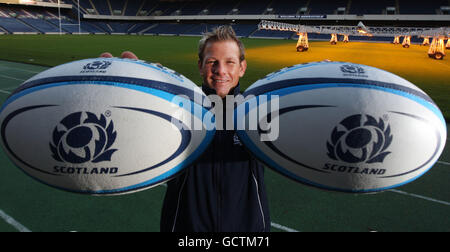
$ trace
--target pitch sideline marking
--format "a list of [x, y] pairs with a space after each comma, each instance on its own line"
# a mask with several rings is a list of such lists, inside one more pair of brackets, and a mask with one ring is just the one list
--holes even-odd
[[438, 203], [445, 205], [450, 206], [450, 202], [443, 201], [420, 195], [406, 192], [394, 189], [391, 189], [387, 191], [389, 191], [397, 193], [414, 197], [426, 200], [433, 202]]
[[450, 165], [450, 163], [442, 161], [437, 161], [437, 163], [445, 165]]
[[271, 221], [271, 226], [278, 229], [288, 232], [299, 232], [299, 231], [285, 226], [272, 222]]
[[18, 231], [23, 232], [33, 232], [27, 228], [20, 223], [15, 220], [15, 219], [8, 215], [3, 211], [0, 208], [0, 218], [1, 218], [9, 224], [18, 230]]
[[30, 73], [35, 74], [42, 72], [43, 71], [35, 71], [24, 69], [9, 67], [5, 66], [0, 64], [0, 68], [6, 69], [10, 69], [19, 71], [26, 72]]
[[25, 82], [25, 79], [21, 79], [5, 75], [1, 74], [0, 73], [0, 77], [2, 77], [15, 80], [23, 82], [24, 80]]

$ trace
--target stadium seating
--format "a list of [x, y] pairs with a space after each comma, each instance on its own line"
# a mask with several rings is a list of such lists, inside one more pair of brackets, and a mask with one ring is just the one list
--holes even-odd
[[[346, 14], [385, 14], [387, 7], [400, 8], [400, 14], [435, 14], [440, 7], [449, 5], [448, 0], [419, 1], [399, 0], [379, 0], [375, 1], [355, 0], [247, 0], [230, 0], [226, 1], [216, 0], [211, 1], [203, 0], [182, 2], [178, 1], [142, 0], [80, 0], [80, 4], [86, 14], [88, 9], [96, 10], [99, 15], [115, 15], [111, 11], [117, 10], [126, 16], [133, 16], [140, 15], [139, 12], [144, 11], [148, 15], [197, 15], [200, 13], [208, 15], [224, 15], [231, 14], [234, 8], [237, 12], [234, 14], [264, 14], [269, 7], [272, 14], [298, 14], [301, 7], [307, 7], [307, 14], [336, 14], [337, 8], [342, 7], [346, 9]], [[68, 2], [76, 3], [77, 0], [65, 0]]]
[[[104, 2], [108, 3], [109, 2], [111, 8], [112, 14], [113, 15], [120, 15], [124, 14], [123, 10], [125, 6], [125, 2], [126, 3], [128, 4], [130, 1], [121, 1], [108, 0]], [[137, 1], [132, 1], [130, 2], [135, 2]]]
[[239, 2], [239, 0], [235, 0], [223, 1], [216, 0], [218, 1], [214, 1], [209, 7], [208, 5], [209, 15], [225, 15], [231, 12], [232, 9], [236, 7], [236, 6]]
[[103, 0], [90, 0], [94, 5], [94, 9], [96, 10], [99, 15], [112, 15], [108, 6], [107, 1]]
[[307, 0], [276, 0], [278, 1], [273, 1], [270, 6], [271, 9], [272, 7], [272, 13], [275, 14], [297, 14], [298, 10], [303, 7], [307, 5]]
[[241, 1], [235, 8], [239, 9], [239, 14], [245, 15], [250, 14], [263, 14], [269, 5], [271, 1], [267, 0], [250, 0], [248, 1]]
[[[93, 7], [89, 1], [85, 0], [77, 0], [72, 0], [73, 7], [78, 5], [78, 2], [80, 6], [80, 11], [85, 14], [91, 14], [95, 11]], [[74, 9], [73, 9], [75, 13], [78, 10]], [[92, 10], [92, 12], [88, 11], [91, 10]]]
[[43, 19], [35, 18], [18, 18], [21, 20], [34, 28], [42, 33], [50, 33], [59, 32], [59, 28]]
[[148, 1], [144, 1], [144, 3], [141, 8], [141, 9], [138, 10], [138, 16], [140, 11], [144, 13], [150, 14], [152, 10], [153, 10], [156, 5], [157, 1], [155, 0], [146, 0]]
[[348, 4], [348, 0], [314, 0], [316, 1], [311, 1], [308, 7], [309, 11], [309, 14], [336, 14], [336, 12], [337, 8], [341, 7], [345, 7], [346, 8]]
[[133, 24], [134, 23], [128, 22], [108, 22], [109, 25], [112, 29], [112, 33], [117, 33], [126, 34]]
[[5, 30], [11, 33], [38, 33], [39, 31], [34, 29], [28, 25], [14, 18], [2, 17], [0, 17], [0, 26]]
[[203, 24], [198, 24], [196, 25], [192, 28], [190, 30], [184, 31], [180, 34], [187, 35], [200, 35], [209, 31], [212, 31], [216, 26], [217, 28], [218, 24], [211, 24], [201, 23]]
[[293, 32], [286, 31], [268, 30], [258, 30], [254, 32], [251, 37], [260, 38], [266, 38], [264, 37], [271, 38], [278, 38], [287, 39], [291, 38], [294, 34]]
[[178, 24], [172, 23], [168, 24], [164, 23], [165, 24], [160, 24], [153, 27], [146, 31], [144, 34], [154, 34], [175, 35], [179, 35], [183, 32], [187, 31], [193, 28], [196, 25], [190, 24]]
[[232, 26], [235, 31], [237, 36], [242, 37], [246, 37], [250, 36], [253, 32], [257, 30], [257, 25], [255, 24], [234, 24]]
[[135, 1], [128, 1], [126, 7], [124, 14], [126, 16], [137, 16], [139, 9], [142, 6], [143, 2], [144, 1], [133, 0]]
[[206, 2], [187, 2], [181, 9], [181, 15], [197, 15], [208, 6], [208, 3]]
[[153, 10], [153, 15], [161, 16], [162, 15], [169, 16], [176, 11], [180, 9], [179, 4], [175, 4], [171, 2], [156, 2], [156, 6], [155, 4]]
[[[175, 20], [171, 23], [159, 23], [142, 21], [115, 21], [106, 17], [99, 19], [83, 18], [83, 14], [114, 16], [165, 16], [178, 15], [182, 16], [203, 15], [262, 15], [266, 14], [281, 15], [294, 15], [298, 14], [313, 15], [354, 14], [359, 15], [386, 14], [388, 7], [395, 10], [395, 14], [437, 14], [442, 6], [450, 6], [449, 0], [431, 0], [424, 2], [420, 2], [404, 0], [379, 0], [375, 1], [355, 0], [230, 0], [226, 1], [218, 0], [175, 1], [161, 0], [79, 0], [81, 16], [81, 30], [78, 30], [78, 0], [64, 0], [64, 2], [73, 5], [71, 10], [66, 9], [62, 10], [62, 31], [68, 33], [76, 33], [80, 31], [85, 33], [160, 34], [198, 36], [220, 24], [218, 21], [211, 21], [217, 23], [195, 22], [186, 23]], [[59, 23], [58, 12], [56, 8], [50, 8], [30, 6], [17, 6], [0, 4], [0, 33], [26, 32], [50, 33], [59, 32]], [[232, 21], [221, 22], [230, 22], [235, 30], [237, 35], [243, 37], [267, 37], [289, 39], [296, 39], [296, 34], [292, 32], [280, 31], [257, 30], [257, 20], [244, 23], [238, 20]], [[329, 40], [328, 36], [310, 34], [309, 39], [320, 39]], [[44, 0], [48, 2], [56, 3], [56, 0]]]
[[112, 34], [113, 30], [111, 26], [109, 26], [107, 22], [97, 21], [89, 21], [87, 22], [81, 22], [82, 24], [84, 23], [88, 23], [97, 27], [103, 31], [110, 34], [111, 32]]
[[156, 25], [154, 24], [150, 24], [146, 22], [138, 22], [140, 23], [136, 23], [127, 31], [131, 34], [136, 34], [140, 32], [144, 32], [152, 26]]
[[349, 12], [349, 14], [355, 14], [359, 15], [370, 14], [383, 14], [383, 11], [385, 11], [387, 7], [395, 7], [396, 5], [396, 1], [394, 0], [386, 0], [368, 1], [364, 1], [361, 0], [357, 1], [352, 1]]
[[412, 1], [404, 0], [398, 0], [399, 2], [399, 8], [400, 14], [437, 14], [437, 10], [442, 6], [449, 6], [450, 2], [446, 0], [428, 1], [421, 1], [420, 4], [413, 4], [409, 3]]

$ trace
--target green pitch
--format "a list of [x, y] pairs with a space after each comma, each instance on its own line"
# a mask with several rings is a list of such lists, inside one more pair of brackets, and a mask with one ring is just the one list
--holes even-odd
[[[272, 221], [272, 231], [450, 231], [450, 187], [448, 180], [450, 173], [450, 148], [447, 140], [447, 145], [440, 159], [430, 171], [417, 180], [399, 188], [376, 194], [350, 194], [325, 191], [296, 183], [266, 168], [266, 182]], [[2, 150], [0, 151], [0, 232], [29, 230], [34, 231], [158, 231], [161, 206], [166, 187], [160, 186], [133, 194], [110, 197], [96, 197], [65, 192], [44, 185], [26, 175], [13, 165]], [[142, 59], [153, 62], [158, 62], [183, 74], [200, 85], [200, 80], [197, 68], [197, 43], [200, 37], [124, 36], [95, 36], [59, 35], [17, 36], [0, 36], [0, 58], [7, 61], [0, 60], [0, 102], [4, 101], [18, 85], [35, 74], [52, 66], [79, 59], [96, 57], [106, 50], [118, 56], [124, 50], [132, 50]], [[411, 81], [428, 93], [439, 106], [446, 117], [450, 119], [450, 56], [440, 61], [429, 59], [426, 53], [428, 48], [414, 45], [407, 49], [389, 44], [351, 42], [347, 44], [341, 43], [333, 46], [326, 42], [310, 42], [310, 48], [307, 52], [299, 53], [295, 51], [296, 40], [243, 39], [247, 49], [248, 71], [240, 83], [245, 88], [268, 73], [290, 65], [327, 59], [335, 61], [345, 61], [369, 65], [393, 72]]]

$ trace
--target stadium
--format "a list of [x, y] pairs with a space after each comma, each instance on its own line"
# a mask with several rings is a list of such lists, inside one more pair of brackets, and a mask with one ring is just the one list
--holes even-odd
[[[197, 84], [201, 83], [197, 65], [197, 45], [202, 34], [224, 24], [231, 25], [246, 46], [246, 57], [249, 67], [241, 82], [242, 90], [270, 73], [291, 65], [324, 60], [350, 62], [373, 66], [396, 74], [410, 81], [426, 92], [440, 108], [449, 128], [450, 112], [450, 60], [446, 55], [450, 46], [450, 0], [415, 1], [397, 0], [364, 1], [360, 0], [233, 0], [229, 1], [179, 0], [0, 0], [0, 93], [3, 103], [18, 86], [30, 77], [51, 67], [76, 60], [97, 57], [105, 50], [118, 57], [122, 51], [130, 50], [145, 61], [160, 63], [183, 74]], [[372, 194], [352, 194], [327, 191], [305, 186], [289, 180], [268, 168], [265, 177], [272, 220], [271, 232], [290, 232], [341, 231], [355, 232], [426, 231], [450, 231], [450, 187], [448, 183], [450, 167], [450, 148], [447, 144], [439, 160], [427, 174], [413, 182], [398, 188]], [[163, 185], [133, 194], [113, 197], [95, 197], [63, 192], [44, 185], [23, 174], [1, 150], [0, 187], [0, 232], [103, 231], [159, 231], [162, 201], [167, 187]]]

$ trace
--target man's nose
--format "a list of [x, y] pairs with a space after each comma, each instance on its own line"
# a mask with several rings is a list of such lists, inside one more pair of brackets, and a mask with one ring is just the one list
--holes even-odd
[[219, 74], [220, 75], [226, 72], [224, 71], [226, 70], [224, 66], [225, 65], [219, 62], [215, 62], [213, 69], [213, 71], [215, 74]]

